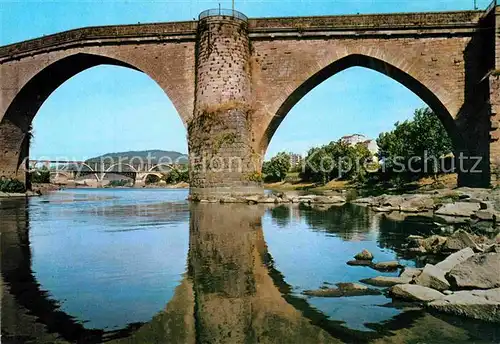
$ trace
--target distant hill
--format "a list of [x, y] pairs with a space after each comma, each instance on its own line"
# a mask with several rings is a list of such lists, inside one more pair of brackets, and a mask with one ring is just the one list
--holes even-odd
[[122, 163], [128, 163], [131, 159], [135, 160], [132, 162], [137, 163], [143, 161], [144, 163], [148, 162], [148, 157], [153, 165], [159, 162], [163, 162], [164, 163], [170, 161], [181, 164], [188, 164], [188, 156], [182, 153], [174, 151], [152, 150], [147, 150], [145, 151], [129, 151], [125, 152], [109, 153], [96, 157], [86, 160], [86, 163], [99, 162], [105, 159], [111, 159], [118, 162], [120, 158]]

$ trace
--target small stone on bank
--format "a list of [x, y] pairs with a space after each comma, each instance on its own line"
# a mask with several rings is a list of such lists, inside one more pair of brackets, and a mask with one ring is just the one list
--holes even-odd
[[357, 260], [365, 260], [370, 261], [374, 258], [372, 253], [365, 249], [363, 251], [355, 255], [354, 258]]

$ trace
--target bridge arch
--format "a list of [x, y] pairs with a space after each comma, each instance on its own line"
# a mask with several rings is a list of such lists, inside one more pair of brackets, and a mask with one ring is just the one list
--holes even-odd
[[[106, 65], [123, 67], [144, 73], [160, 87], [172, 102], [178, 114], [180, 114], [174, 97], [169, 96], [168, 87], [162, 84], [161, 75], [156, 71], [151, 70], [145, 71], [144, 65], [138, 66], [137, 60], [117, 57], [110, 54], [90, 53], [77, 50], [74, 52], [63, 52], [59, 51], [49, 58], [50, 64], [43, 62], [37, 63], [36, 68], [27, 67], [28, 78], [24, 81], [25, 75], [19, 78], [20, 89], [12, 98], [6, 97], [7, 104], [2, 107], [6, 111], [0, 114], [0, 146], [2, 150], [0, 154], [0, 169], [6, 169], [1, 174], [24, 180], [22, 168], [28, 167], [26, 162], [29, 154], [29, 147], [31, 124], [41, 107], [53, 92], [71, 78], [84, 71], [97, 66]], [[186, 125], [185, 115], [180, 117], [184, 125]], [[4, 66], [8, 72], [8, 66]], [[17, 70], [18, 74], [23, 72]], [[12, 79], [7, 81], [11, 83]]]
[[169, 168], [170, 171], [173, 167], [173, 165], [169, 163], [161, 163], [156, 165], [155, 165], [151, 167], [148, 171], [149, 172], [155, 172], [154, 170], [159, 167], [164, 166], [168, 168]]
[[[455, 147], [459, 147], [462, 141], [461, 136], [454, 119], [452, 112], [443, 100], [443, 90], [438, 89], [436, 85], [432, 89], [424, 84], [425, 80], [419, 78], [403, 68], [390, 63], [383, 59], [366, 54], [357, 53], [353, 53], [338, 59], [328, 64], [324, 67], [318, 70], [316, 65], [316, 69], [310, 72], [303, 82], [281, 99], [276, 111], [265, 128], [263, 135], [259, 141], [259, 150], [264, 157], [266, 151], [273, 136], [284, 119], [293, 107], [306, 95], [317, 86], [331, 77], [351, 67], [364, 67], [378, 72], [398, 82], [418, 96], [434, 111], [443, 124]], [[410, 66], [411, 64], [401, 59], [397, 65], [402, 66]]]

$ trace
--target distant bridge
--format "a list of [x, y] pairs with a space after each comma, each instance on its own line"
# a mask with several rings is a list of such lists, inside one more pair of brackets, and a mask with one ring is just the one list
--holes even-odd
[[30, 172], [38, 170], [43, 166], [52, 173], [58, 175], [65, 175], [70, 179], [75, 179], [78, 177], [91, 176], [99, 182], [103, 181], [107, 174], [119, 174], [137, 181], [145, 181], [148, 175], [153, 175], [160, 178], [174, 168], [181, 166], [169, 163], [163, 163], [155, 164], [151, 163], [131, 164], [120, 162], [91, 162], [81, 161], [59, 160], [28, 160], [28, 168]]

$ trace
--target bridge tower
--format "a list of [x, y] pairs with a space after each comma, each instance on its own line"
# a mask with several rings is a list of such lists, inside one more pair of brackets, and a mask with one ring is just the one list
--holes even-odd
[[191, 198], [196, 199], [262, 193], [262, 189], [259, 181], [260, 159], [253, 150], [251, 117], [253, 112], [253, 100], [251, 84], [250, 47], [247, 19], [243, 14], [232, 10], [209, 10], [200, 14], [197, 36], [195, 103], [193, 118], [188, 124], [188, 134], [191, 172]]

